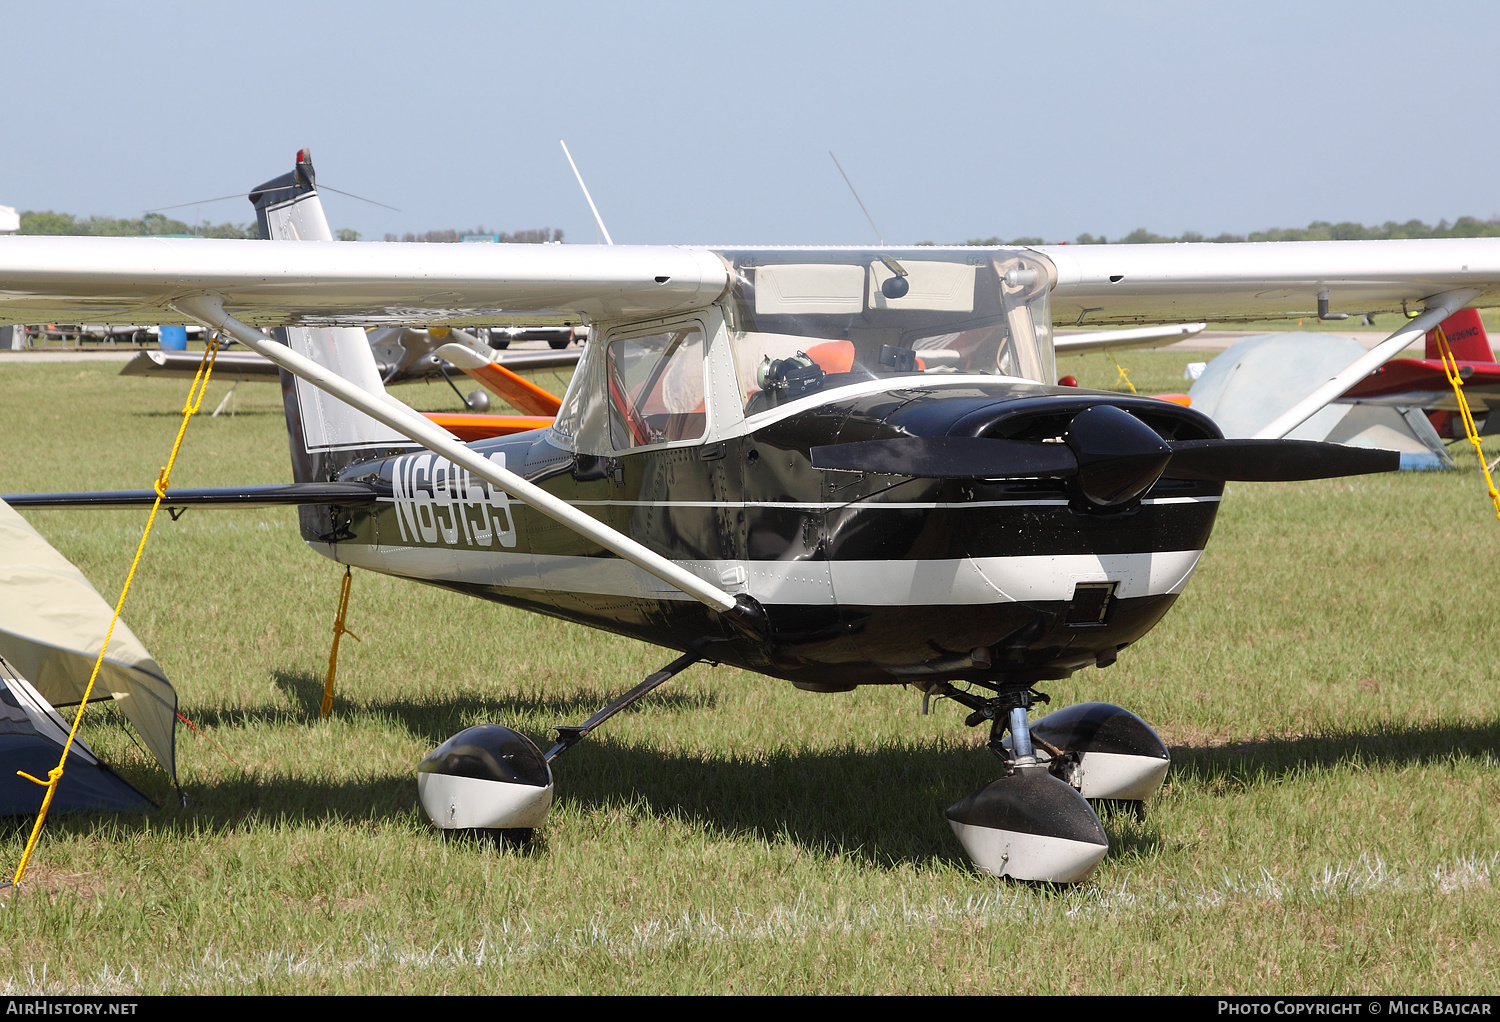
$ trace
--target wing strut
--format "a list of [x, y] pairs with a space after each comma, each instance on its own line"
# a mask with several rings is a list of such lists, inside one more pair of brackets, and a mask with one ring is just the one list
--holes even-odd
[[221, 330], [299, 378], [341, 400], [462, 468], [506, 491], [533, 508], [720, 613], [737, 632], [756, 640], [766, 640], [770, 627], [763, 608], [753, 597], [728, 593], [523, 478], [469, 449], [451, 434], [394, 399], [382, 399], [359, 388], [314, 361], [266, 338], [263, 334], [227, 314], [218, 295], [197, 295], [175, 300], [171, 307], [212, 330]]
[[1400, 352], [1416, 339], [1479, 296], [1479, 289], [1460, 289], [1435, 296], [1427, 301], [1423, 313], [1351, 364], [1255, 434], [1251, 439], [1276, 439], [1283, 438], [1386, 361]]

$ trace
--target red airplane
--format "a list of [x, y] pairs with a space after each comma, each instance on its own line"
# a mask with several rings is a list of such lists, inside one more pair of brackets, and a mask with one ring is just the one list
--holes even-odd
[[1456, 396], [1445, 372], [1436, 335], [1437, 329], [1442, 328], [1462, 379], [1464, 395], [1476, 419], [1481, 421], [1481, 433], [1500, 432], [1500, 414], [1491, 422], [1489, 412], [1500, 408], [1500, 364], [1496, 360], [1477, 308], [1460, 310], [1426, 333], [1425, 358], [1392, 358], [1352, 387], [1338, 400], [1345, 402], [1423, 408], [1438, 434], [1448, 440], [1464, 436]]

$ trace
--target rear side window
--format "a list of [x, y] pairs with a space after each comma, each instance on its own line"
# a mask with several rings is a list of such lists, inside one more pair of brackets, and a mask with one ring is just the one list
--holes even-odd
[[606, 379], [610, 409], [611, 438], [616, 451], [651, 445], [700, 439], [705, 433], [707, 420], [704, 393], [704, 337], [697, 325], [641, 336], [612, 338], [609, 343]]

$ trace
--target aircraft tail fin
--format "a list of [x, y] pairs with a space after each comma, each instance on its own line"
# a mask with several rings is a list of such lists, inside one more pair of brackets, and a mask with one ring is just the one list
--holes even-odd
[[[1495, 363], [1496, 359], [1477, 309], [1463, 309], [1444, 320], [1441, 324], [1450, 349], [1455, 359], [1460, 362]], [[1439, 359], [1441, 355], [1434, 330], [1427, 332], [1425, 358], [1430, 359]]]
[[[396, 449], [410, 447], [411, 441], [391, 429], [282, 370], [281, 381], [296, 483], [332, 481], [347, 464]], [[256, 210], [259, 231], [263, 240], [333, 242], [333, 237], [316, 190], [315, 175], [309, 150], [299, 150], [293, 171], [257, 186], [248, 196]], [[372, 395], [385, 396], [385, 390], [365, 332], [355, 327], [297, 327], [276, 329], [275, 339], [330, 369]]]

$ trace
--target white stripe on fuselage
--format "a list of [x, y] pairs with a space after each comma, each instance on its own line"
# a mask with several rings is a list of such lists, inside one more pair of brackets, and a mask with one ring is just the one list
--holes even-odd
[[[1175, 594], [1185, 586], [1201, 555], [1200, 549], [1143, 553], [1043, 555], [917, 560], [835, 560], [775, 561], [731, 559], [675, 562], [715, 584], [746, 592], [768, 605], [933, 606], [1070, 600], [1078, 583], [1115, 582], [1117, 599]], [[352, 566], [424, 580], [496, 587], [521, 591], [556, 591], [608, 596], [675, 600], [691, 598], [619, 558], [444, 548], [311, 543], [320, 553]]]
[[[865, 510], [964, 510], [1034, 507], [1067, 507], [1070, 502], [1064, 498], [951, 502], [912, 502], [884, 501], [873, 498], [861, 498], [852, 501], [834, 502], [762, 501], [598, 500], [572, 500], [567, 502], [574, 507], [654, 507], [708, 509], [733, 509], [764, 508], [823, 512], [853, 507]], [[1153, 498], [1142, 500], [1141, 505], [1164, 505], [1221, 502], [1220, 495]], [[377, 501], [385, 503], [400, 503], [396, 497], [378, 497]]]

